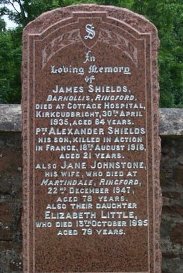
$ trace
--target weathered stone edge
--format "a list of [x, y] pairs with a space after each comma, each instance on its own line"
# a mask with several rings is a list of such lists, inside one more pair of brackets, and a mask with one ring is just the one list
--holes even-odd
[[[160, 111], [160, 135], [183, 135], [183, 109], [171, 108], [161, 108]], [[21, 132], [22, 128], [21, 115], [22, 111], [21, 110], [21, 105], [17, 104], [0, 104], [0, 132]]]

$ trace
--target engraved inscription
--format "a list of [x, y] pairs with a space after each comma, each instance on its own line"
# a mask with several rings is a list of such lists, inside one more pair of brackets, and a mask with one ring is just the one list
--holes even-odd
[[[52, 153], [57, 160], [47, 164], [43, 161], [36, 163], [35, 169], [37, 173], [41, 173], [42, 177], [37, 183], [47, 192], [50, 202], [45, 204], [44, 211], [40, 219], [36, 219], [35, 227], [39, 229], [53, 227], [57, 236], [96, 236], [105, 235], [126, 236], [128, 229], [139, 228], [146, 228], [148, 224], [148, 214], [142, 216], [140, 212], [140, 201], [135, 198], [140, 192], [146, 190], [146, 183], [140, 178], [147, 173], [146, 153], [146, 124], [145, 119], [146, 109], [144, 103], [139, 101], [129, 84], [109, 85], [106, 77], [106, 83], [100, 85], [95, 81], [98, 74], [110, 75], [121, 74], [125, 77], [133, 76], [131, 67], [107, 64], [108, 66], [97, 65], [97, 58], [91, 49], [83, 55], [83, 66], [67, 65], [63, 63], [58, 66], [53, 63], [48, 71], [52, 75], [59, 77], [59, 75], [76, 74], [82, 77], [81, 84], [73, 86], [57, 84], [51, 87], [44, 102], [35, 104], [35, 118], [39, 125], [43, 117], [47, 122], [47, 127], [36, 127], [35, 132], [36, 138], [35, 153]], [[88, 24], [86, 28], [88, 35], [86, 39], [92, 39], [94, 32], [93, 26]], [[139, 121], [142, 117], [144, 121], [139, 125]], [[122, 42], [127, 47], [126, 39]]]
[[87, 40], [88, 39], [92, 40], [95, 36], [95, 29], [93, 25], [94, 24], [87, 24], [85, 28], [86, 30], [87, 35], [83, 38]]

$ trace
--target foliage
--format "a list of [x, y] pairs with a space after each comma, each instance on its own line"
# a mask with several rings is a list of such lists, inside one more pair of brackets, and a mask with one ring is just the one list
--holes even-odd
[[6, 30], [6, 24], [4, 20], [0, 18], [0, 33]]
[[21, 79], [20, 75], [21, 61], [21, 51], [20, 44], [21, 30], [17, 28], [16, 31], [5, 31], [0, 33], [0, 64], [1, 62], [0, 71], [0, 102], [3, 103], [19, 103], [20, 101], [21, 91], [20, 93], [21, 87]]
[[63, 1], [43, 0], [23, 0], [25, 1], [19, 0], [0, 0], [1, 8], [1, 12], [0, 10], [1, 15], [8, 15], [9, 18], [13, 21], [17, 23], [20, 27], [25, 27], [28, 22], [32, 21], [32, 20], [43, 12], [51, 9], [56, 7], [56, 2], [58, 2], [59, 3]]
[[31, 21], [43, 12], [59, 7], [63, 7], [71, 4], [86, 3], [91, 3], [96, 2], [97, 4], [112, 5], [128, 8], [147, 17], [151, 21], [155, 24], [159, 32], [161, 43], [159, 57], [160, 79], [161, 101], [161, 107], [183, 107], [183, 0], [95, 0], [13, 0], [0, 0], [0, 16], [6, 15], [13, 21], [17, 23], [18, 27], [12, 31], [6, 30], [4, 21], [0, 18], [0, 59], [1, 63], [0, 72], [0, 102], [16, 103], [20, 102], [20, 90], [21, 83], [20, 78], [21, 56], [21, 37], [22, 29]]
[[160, 102], [162, 107], [183, 107], [183, 1], [181, 0], [155, 0], [151, 1], [145, 0], [134, 0], [132, 8], [133, 10], [142, 14], [155, 24], [158, 30], [159, 34], [160, 42], [159, 59], [160, 81], [160, 92], [161, 98]]

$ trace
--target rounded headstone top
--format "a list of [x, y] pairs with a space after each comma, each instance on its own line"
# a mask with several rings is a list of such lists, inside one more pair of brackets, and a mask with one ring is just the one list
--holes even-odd
[[[35, 33], [40, 34], [52, 26], [60, 21], [64, 20], [73, 16], [73, 14], [79, 12], [79, 13], [86, 12], [90, 13], [92, 15], [93, 12], [106, 12], [107, 16], [122, 21], [126, 24], [132, 27], [132, 28], [140, 33], [145, 33], [149, 32], [153, 33], [157, 36], [157, 29], [148, 19], [143, 16], [133, 12], [125, 8], [118, 7], [112, 6], [107, 6], [92, 4], [83, 4], [81, 5], [73, 5], [62, 8], [58, 8], [44, 13], [31, 22], [26, 26], [24, 30], [24, 34], [29, 33]], [[156, 45], [159, 46], [159, 43]]]

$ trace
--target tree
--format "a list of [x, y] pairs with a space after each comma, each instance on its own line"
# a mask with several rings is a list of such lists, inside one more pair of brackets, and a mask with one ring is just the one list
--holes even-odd
[[10, 18], [9, 19], [13, 21], [19, 25], [19, 27], [25, 27], [27, 24], [38, 16], [45, 11], [47, 11], [60, 6], [63, 6], [64, 1], [58, 0], [0, 0], [0, 6], [1, 4], [0, 13], [1, 16], [6, 15]]
[[[113, 5], [128, 8], [147, 17], [151, 21], [155, 24], [158, 30], [161, 43], [159, 54], [160, 80], [161, 107], [183, 107], [183, 34], [183, 0], [98, 0], [28, 0], [0, 0], [0, 16], [8, 15], [10, 19], [18, 24], [18, 28], [10, 33], [8, 30], [7, 37], [4, 32], [6, 32], [2, 20], [0, 22], [0, 34], [1, 32], [0, 42], [2, 46], [0, 49], [0, 60], [5, 61], [5, 59], [10, 57], [3, 55], [3, 48], [7, 47], [9, 51], [9, 56], [13, 56], [13, 59], [8, 59], [8, 66], [11, 73], [7, 71], [3, 76], [4, 86], [6, 86], [7, 93], [5, 101], [13, 101], [10, 95], [12, 91], [12, 97], [17, 102], [20, 92], [20, 73], [21, 53], [21, 37], [22, 29], [31, 21], [44, 12], [59, 7], [67, 6], [71, 4], [95, 2], [106, 5]], [[5, 82], [5, 74], [8, 77]], [[2, 77], [0, 74], [0, 81]], [[2, 86], [0, 82], [0, 89]], [[13, 83], [15, 84], [13, 89]]]
[[155, 24], [158, 30], [160, 39], [159, 64], [160, 72], [160, 97], [161, 107], [183, 107], [183, 71], [183, 37], [181, 33], [183, 33], [183, 4], [182, 0], [155, 0], [151, 1], [145, 0], [134, 0], [132, 7], [133, 10], [142, 14], [145, 16]]
[[3, 103], [19, 103], [21, 98], [21, 82], [20, 78], [21, 58], [21, 53], [20, 40], [21, 30], [17, 29], [16, 31], [9, 31], [1, 32], [0, 35], [0, 64], [1, 62], [0, 71], [0, 102]]
[[0, 33], [6, 30], [6, 24], [4, 20], [0, 18]]

